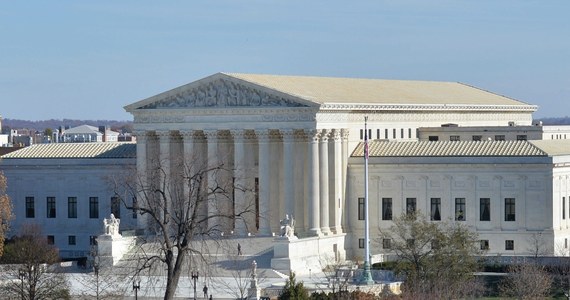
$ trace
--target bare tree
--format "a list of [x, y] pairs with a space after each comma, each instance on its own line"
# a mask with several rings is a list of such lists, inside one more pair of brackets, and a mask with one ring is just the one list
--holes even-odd
[[552, 278], [545, 268], [546, 267], [533, 263], [522, 261], [524, 262], [509, 266], [508, 270], [509, 274], [507, 278], [503, 280], [499, 288], [502, 295], [519, 299], [540, 299], [548, 296], [552, 283]]
[[6, 256], [3, 257], [3, 261], [12, 265], [3, 273], [5, 285], [1, 287], [5, 295], [27, 300], [46, 299], [65, 299], [69, 298], [69, 289], [67, 281], [64, 275], [60, 271], [56, 263], [59, 261], [58, 251], [54, 246], [49, 244], [45, 236], [43, 235], [39, 226], [27, 224], [22, 227], [20, 236], [16, 237], [13, 243], [8, 244], [6, 248]]
[[[212, 166], [203, 166], [195, 162], [182, 161], [178, 163], [175, 168], [165, 167], [164, 162], [150, 162], [150, 170], [142, 174], [131, 173], [126, 180], [115, 179], [114, 185], [117, 196], [122, 199], [127, 208], [136, 210], [146, 222], [147, 235], [140, 238], [139, 258], [140, 266], [136, 272], [165, 270], [166, 284], [164, 291], [164, 300], [173, 298], [184, 270], [190, 267], [189, 256], [203, 259], [205, 253], [211, 250], [203, 241], [209, 239], [218, 239], [236, 219], [246, 218], [246, 215], [253, 214], [253, 197], [241, 205], [234, 205], [233, 193], [237, 191], [245, 193], [249, 190], [247, 186], [235, 186], [234, 171], [224, 168], [223, 164]], [[136, 201], [129, 200], [136, 197]]]
[[92, 268], [92, 272], [85, 274], [87, 276], [77, 276], [78, 283], [81, 287], [81, 296], [85, 299], [95, 299], [99, 300], [110, 299], [122, 299], [126, 293], [126, 288], [125, 281], [128, 281], [128, 276], [119, 272], [109, 267], [103, 268], [100, 263], [100, 257], [96, 247], [93, 245], [89, 262], [89, 267]]
[[2, 257], [4, 249], [4, 243], [6, 234], [9, 229], [10, 222], [13, 217], [12, 210], [12, 204], [6, 192], [7, 186], [7, 181], [5, 176], [0, 171], [0, 257]]
[[550, 251], [552, 250], [548, 248], [546, 241], [543, 236], [542, 232], [537, 232], [528, 237], [528, 245], [529, 243], [528, 251], [535, 257], [533, 258], [537, 258], [540, 256], [544, 256], [548, 255]]
[[322, 273], [328, 281], [328, 287], [336, 298], [340, 297], [339, 291], [346, 290], [352, 279], [353, 265], [354, 267], [355, 263], [351, 261], [344, 261], [336, 259], [334, 256], [327, 255], [320, 257], [319, 262], [321, 266]]

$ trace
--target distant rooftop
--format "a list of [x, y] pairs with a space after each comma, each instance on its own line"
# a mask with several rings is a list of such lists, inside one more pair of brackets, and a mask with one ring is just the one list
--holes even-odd
[[[570, 141], [566, 140], [538, 141], [421, 141], [403, 142], [374, 140], [376, 141], [369, 141], [369, 157], [462, 157], [487, 156], [491, 157], [504, 156], [508, 157], [517, 156], [540, 156], [559, 155], [565, 152], [570, 155]], [[364, 156], [364, 143], [361, 142], [352, 153], [353, 157]], [[535, 142], [541, 142], [536, 145]]]
[[64, 159], [87, 158], [136, 158], [136, 143], [108, 142], [95, 142], [91, 143], [62, 143], [40, 144], [33, 145], [7, 154], [0, 157], [3, 159], [35, 159], [58, 158]]

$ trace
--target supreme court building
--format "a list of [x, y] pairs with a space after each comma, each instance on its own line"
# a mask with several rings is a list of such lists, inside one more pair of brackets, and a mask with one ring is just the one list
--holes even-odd
[[[458, 126], [511, 126], [532, 124], [532, 114], [538, 107], [460, 83], [290, 76], [218, 73], [129, 105], [124, 108], [134, 116], [134, 128], [137, 139], [137, 170], [148, 170], [150, 162], [160, 160], [168, 170], [177, 167], [179, 159], [207, 161], [209, 165], [223, 164], [236, 172], [235, 180], [245, 185], [256, 186], [256, 216], [231, 224], [224, 224], [226, 233], [268, 235], [279, 232], [279, 221], [288, 215], [295, 219], [295, 233], [301, 238], [340, 236], [347, 245], [340, 245], [348, 251], [358, 251], [362, 226], [357, 217], [358, 203], [363, 188], [349, 185], [363, 182], [348, 179], [349, 159], [364, 137], [364, 118], [368, 117], [368, 139], [395, 142], [417, 141], [417, 128], [454, 124]], [[235, 190], [235, 206], [244, 201], [245, 194]], [[352, 171], [351, 176], [360, 177]]]

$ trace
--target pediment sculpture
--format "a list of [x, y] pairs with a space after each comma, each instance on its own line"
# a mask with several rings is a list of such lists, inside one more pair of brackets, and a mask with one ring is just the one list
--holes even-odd
[[166, 108], [204, 108], [227, 107], [305, 107], [308, 106], [282, 97], [242, 85], [229, 81], [220, 79], [198, 87], [193, 89], [186, 90], [174, 95], [171, 95], [163, 99], [141, 107], [143, 109]]

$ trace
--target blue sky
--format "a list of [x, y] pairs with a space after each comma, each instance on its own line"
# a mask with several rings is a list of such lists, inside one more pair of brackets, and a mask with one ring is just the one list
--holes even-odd
[[443, 81], [458, 81], [539, 106], [535, 117], [562, 117], [570, 114], [570, 1], [525, 1], [503, 0], [453, 1], [300, 1], [240, 0], [178, 1], [0, 1], [0, 115], [5, 118], [40, 120], [54, 118], [131, 120], [132, 116], [124, 111], [123, 106], [218, 72], [228, 72]]

